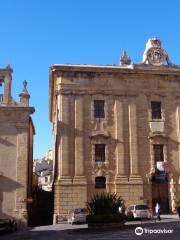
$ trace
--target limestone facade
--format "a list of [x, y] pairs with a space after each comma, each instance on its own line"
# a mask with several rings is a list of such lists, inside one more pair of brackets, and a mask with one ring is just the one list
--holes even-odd
[[[78, 207], [85, 207], [87, 202], [94, 193], [102, 191], [114, 192], [123, 197], [126, 206], [146, 202], [152, 207], [158, 199], [168, 207], [170, 211], [174, 211], [180, 199], [180, 99], [180, 67], [171, 63], [167, 54], [161, 46], [160, 40], [154, 38], [149, 40], [145, 50], [142, 64], [131, 64], [130, 58], [125, 52], [121, 58], [121, 65], [52, 65], [50, 69], [50, 90], [49, 94], [50, 110], [50, 120], [53, 125], [55, 176], [54, 189], [55, 193], [54, 206], [54, 214], [62, 217], [66, 217], [70, 209]], [[157, 194], [157, 188], [161, 192]]]
[[25, 80], [23, 84], [24, 86], [22, 91], [20, 94], [20, 103], [16, 102], [11, 96], [12, 76], [12, 68], [8, 65], [5, 69], [0, 69], [0, 218], [7, 218], [14, 217], [23, 225], [27, 225], [28, 219], [28, 213], [27, 198], [31, 196], [32, 173], [33, 161], [33, 136], [35, 133], [31, 115], [34, 111], [34, 107], [29, 107], [29, 100], [30, 96], [27, 90], [27, 83]]

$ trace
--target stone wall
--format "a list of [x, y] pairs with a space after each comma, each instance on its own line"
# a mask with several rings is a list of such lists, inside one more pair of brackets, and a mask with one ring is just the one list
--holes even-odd
[[[56, 69], [55, 79], [57, 102], [54, 106], [58, 106], [59, 115], [54, 122], [57, 127], [56, 131], [60, 133], [57, 136], [56, 142], [58, 142], [59, 154], [57, 160], [57, 166], [58, 170], [57, 183], [64, 180], [69, 183], [63, 191], [63, 187], [57, 195], [56, 189], [55, 204], [57, 213], [61, 214], [63, 209], [67, 208], [67, 211], [80, 205], [74, 200], [73, 205], [67, 204], [63, 197], [64, 191], [69, 187], [67, 198], [73, 195], [74, 187], [72, 189], [72, 184], [79, 176], [87, 185], [87, 200], [98, 191], [95, 187], [94, 181], [95, 177], [101, 175], [106, 177], [107, 181], [106, 191], [111, 192], [116, 192], [125, 199], [126, 205], [145, 202], [152, 203], [152, 191], [151, 180], [154, 169], [153, 150], [153, 144], [164, 144], [164, 160], [168, 167], [167, 171], [169, 177], [168, 181], [170, 210], [175, 211], [175, 201], [176, 195], [179, 195], [178, 185], [180, 172], [179, 153], [179, 101], [180, 97], [179, 84], [179, 77], [180, 73], [179, 68], [156, 68], [148, 66], [148, 70], [143, 65], [135, 66], [137, 69], [110, 69], [105, 67], [99, 68], [75, 66], [69, 67], [65, 65]], [[161, 101], [162, 105], [163, 123], [164, 130], [161, 132], [152, 132], [151, 127], [151, 101]], [[106, 159], [105, 163], [99, 165], [93, 161], [94, 154], [93, 143], [105, 143], [107, 147], [106, 152]], [[105, 118], [97, 120], [93, 118], [93, 103], [94, 99], [100, 99], [105, 100]], [[82, 190], [82, 196], [84, 196], [84, 190]], [[178, 78], [176, 75], [178, 71]]]

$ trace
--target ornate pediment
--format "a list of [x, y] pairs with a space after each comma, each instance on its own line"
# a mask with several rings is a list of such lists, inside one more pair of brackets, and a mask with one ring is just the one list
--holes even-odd
[[167, 65], [172, 65], [172, 64], [169, 58], [167, 53], [161, 46], [161, 41], [155, 37], [150, 39], [149, 39], [146, 45], [146, 48], [143, 55], [143, 63], [145, 64], [149, 64], [155, 66], [163, 66], [166, 61]]
[[107, 130], [105, 126], [105, 123], [102, 121], [96, 121], [94, 127], [94, 129], [93, 129], [90, 137], [92, 138], [99, 137], [109, 138], [110, 136], [110, 134]]
[[166, 140], [168, 140], [168, 138], [165, 133], [159, 132], [151, 132], [148, 137], [149, 139], [160, 138]]
[[103, 176], [105, 177], [113, 175], [114, 172], [111, 168], [110, 170], [110, 166], [109, 162], [96, 162], [92, 161], [92, 178], [94, 182], [95, 177]]

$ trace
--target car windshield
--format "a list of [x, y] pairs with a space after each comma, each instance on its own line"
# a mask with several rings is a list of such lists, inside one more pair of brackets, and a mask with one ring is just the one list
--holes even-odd
[[145, 210], [149, 209], [147, 205], [136, 205], [135, 209], [138, 210]]
[[130, 210], [134, 210], [134, 206], [131, 206], [127, 209]]
[[82, 213], [82, 214], [87, 212], [86, 209], [80, 208], [79, 209], [75, 209], [74, 212], [75, 214], [79, 214]]

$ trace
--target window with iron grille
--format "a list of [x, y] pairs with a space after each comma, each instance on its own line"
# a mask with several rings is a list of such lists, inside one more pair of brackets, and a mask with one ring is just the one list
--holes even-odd
[[161, 106], [161, 102], [153, 101], [151, 103], [152, 119], [162, 119]]
[[105, 144], [95, 144], [95, 161], [98, 162], [104, 162], [105, 160]]
[[106, 188], [106, 178], [104, 177], [96, 177], [95, 180], [95, 188]]
[[153, 144], [154, 150], [154, 161], [157, 162], [164, 161], [163, 146], [164, 148], [163, 144], [155, 144], [154, 146]]
[[94, 117], [97, 118], [104, 118], [105, 117], [104, 104], [104, 100], [94, 100]]

